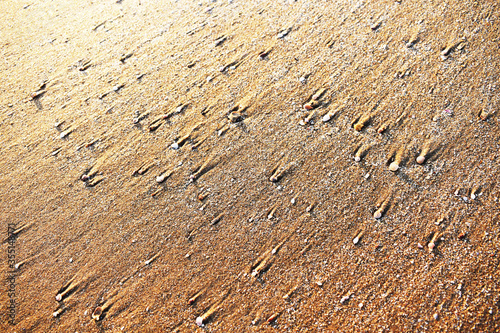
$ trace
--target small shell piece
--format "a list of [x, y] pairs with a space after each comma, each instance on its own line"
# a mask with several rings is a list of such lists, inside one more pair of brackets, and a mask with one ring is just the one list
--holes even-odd
[[196, 323], [199, 327], [203, 327], [204, 325], [204, 321], [203, 317], [199, 316], [201, 317], [197, 317], [196, 319]]
[[395, 162], [392, 162], [389, 167], [390, 171], [396, 172], [399, 168], [399, 164]]
[[103, 311], [102, 307], [99, 306], [95, 308], [92, 314], [92, 319], [96, 320], [94, 321], [99, 321]]

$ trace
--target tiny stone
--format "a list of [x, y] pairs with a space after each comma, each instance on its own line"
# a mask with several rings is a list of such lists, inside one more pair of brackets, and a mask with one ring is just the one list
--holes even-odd
[[179, 146], [177, 142], [175, 142], [171, 145], [171, 149], [176, 150], [180, 149], [179, 148]]
[[300, 77], [299, 80], [300, 83], [305, 84], [306, 82], [306, 78], [304, 77]]
[[423, 156], [418, 156], [416, 160], [417, 163], [419, 164], [423, 164], [425, 161], [425, 157]]
[[380, 211], [376, 211], [373, 216], [374, 216], [375, 219], [380, 219], [382, 217], [382, 213]]
[[439, 316], [436, 312], [433, 316], [434, 320], [438, 320]]
[[364, 305], [361, 301], [361, 304], [360, 302], [358, 306], [361, 310], [362, 309]]
[[203, 322], [203, 318], [201, 317], [197, 317], [196, 322], [197, 325], [201, 327], [205, 326], [204, 325]]
[[370, 173], [366, 173], [368, 174], [365, 174], [364, 178], [367, 179], [370, 177]]
[[70, 258], [69, 261], [71, 264], [73, 262], [73, 258]]

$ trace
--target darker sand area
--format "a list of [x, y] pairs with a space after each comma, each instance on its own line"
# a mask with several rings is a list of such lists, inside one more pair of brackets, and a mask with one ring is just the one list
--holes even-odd
[[[495, 1], [311, 1], [214, 1], [10, 1], [0, 1], [0, 173], [1, 259], [0, 332], [498, 332], [500, 328], [500, 185], [500, 37], [499, 4]], [[9, 303], [15, 298], [15, 325], [9, 324]], [[8, 267], [8, 248], [14, 248], [16, 268]], [[15, 294], [7, 293], [14, 276]]]

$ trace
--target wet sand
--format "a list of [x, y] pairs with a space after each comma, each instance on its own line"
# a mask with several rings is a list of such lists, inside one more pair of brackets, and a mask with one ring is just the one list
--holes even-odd
[[[495, 1], [254, 1], [86, 1], [20, 2], [8, 0], [0, 2], [0, 70], [2, 74], [0, 102], [0, 212], [2, 225], [1, 278], [8, 282], [14, 275], [15, 295], [10, 297], [6, 281], [0, 295], [0, 330], [7, 332], [409, 332], [495, 332], [500, 330], [499, 261], [500, 177], [499, 6]], [[14, 247], [17, 269], [8, 267], [8, 249]], [[15, 326], [9, 323], [9, 303], [15, 298]]]

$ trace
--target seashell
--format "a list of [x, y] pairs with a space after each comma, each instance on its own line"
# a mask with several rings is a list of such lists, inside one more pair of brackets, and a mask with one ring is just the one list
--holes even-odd
[[389, 167], [390, 171], [396, 172], [399, 168], [399, 164], [395, 162], [392, 162]]
[[101, 320], [100, 319], [101, 314], [102, 316], [103, 311], [102, 307], [99, 306], [95, 308], [92, 314], [92, 319], [96, 320], [97, 321]]

